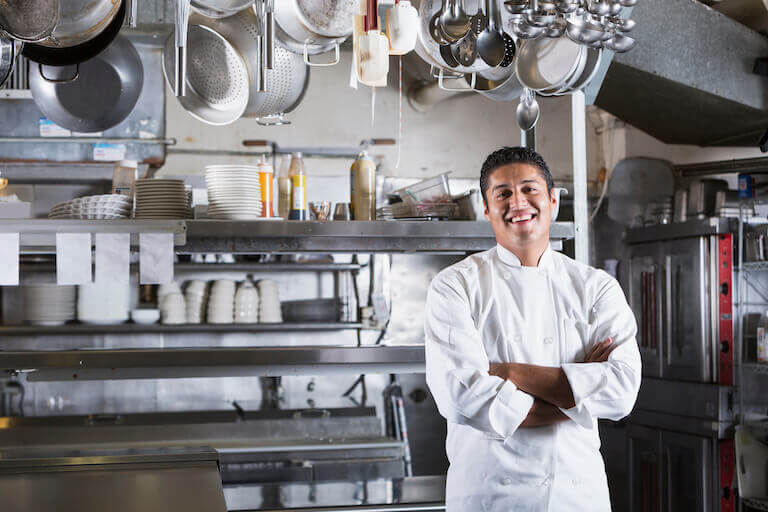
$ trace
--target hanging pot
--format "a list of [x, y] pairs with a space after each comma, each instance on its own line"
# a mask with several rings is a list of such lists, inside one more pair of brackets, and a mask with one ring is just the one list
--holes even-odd
[[254, 4], [254, 0], [191, 0], [191, 7], [197, 12], [205, 16], [212, 18], [225, 18], [236, 14], [241, 11], [250, 7]]
[[[303, 55], [306, 65], [325, 66], [337, 64], [340, 59], [339, 45], [351, 35], [353, 30], [353, 17], [357, 12], [358, 0], [280, 0], [275, 2], [274, 9], [274, 15], [276, 24], [275, 33], [288, 49]], [[323, 53], [334, 50], [335, 56], [333, 61], [322, 64], [310, 61], [309, 56]]]
[[2, 86], [8, 78], [12, 72], [18, 51], [18, 48], [24, 44], [22, 43], [18, 43], [9, 37], [4, 35], [0, 35], [0, 86]]
[[124, 2], [119, 2], [119, 9], [108, 25], [97, 35], [83, 43], [68, 47], [51, 47], [40, 44], [25, 44], [22, 54], [32, 61], [49, 66], [70, 66], [93, 58], [110, 45], [120, 31], [126, 15], [126, 8]]
[[111, 23], [117, 15], [123, 4], [122, 0], [59, 0], [59, 20], [50, 36], [36, 43], [49, 48], [69, 48], [77, 46], [92, 40], [109, 27]]
[[118, 36], [108, 48], [92, 59], [76, 65], [74, 73], [66, 67], [46, 67], [41, 64], [30, 68], [30, 87], [34, 101], [45, 116], [58, 125], [73, 131], [89, 133], [107, 130], [125, 120], [135, 107], [143, 87], [144, 71], [140, 57], [134, 46], [126, 37]]
[[60, 11], [60, 5], [59, 0], [4, 0], [0, 12], [0, 27], [15, 39], [26, 42], [36, 42], [47, 38], [51, 35], [59, 21]]

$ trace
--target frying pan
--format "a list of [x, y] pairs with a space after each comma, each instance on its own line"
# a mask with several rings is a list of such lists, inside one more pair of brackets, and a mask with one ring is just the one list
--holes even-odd
[[131, 42], [123, 36], [118, 36], [108, 48], [95, 57], [78, 65], [79, 69], [75, 79], [71, 79], [71, 71], [63, 67], [51, 67], [45, 68], [41, 65], [30, 67], [30, 87], [34, 101], [46, 117], [58, 125], [71, 130], [85, 133], [102, 131], [111, 128], [126, 119], [136, 105], [143, 86], [144, 72], [140, 57]]
[[125, 2], [121, 2], [119, 10], [108, 26], [95, 37], [81, 44], [65, 48], [54, 48], [30, 43], [25, 45], [22, 54], [29, 59], [35, 62], [49, 66], [70, 66], [93, 58], [110, 45], [120, 31], [126, 15], [126, 9]]

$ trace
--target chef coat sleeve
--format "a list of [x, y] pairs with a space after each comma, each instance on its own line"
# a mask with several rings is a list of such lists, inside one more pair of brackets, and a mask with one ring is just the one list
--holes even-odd
[[636, 341], [637, 328], [635, 318], [617, 281], [611, 277], [603, 287], [592, 310], [591, 324], [589, 330], [589, 348], [611, 336], [616, 347], [606, 361], [599, 363], [570, 363], [562, 366], [569, 382], [574, 396], [575, 406], [569, 409], [561, 409], [565, 414], [585, 428], [592, 428], [597, 424], [592, 418], [600, 418], [618, 420], [628, 415], [632, 410], [639, 390], [641, 378], [641, 360]]
[[527, 416], [533, 402], [533, 397], [517, 388], [513, 382], [489, 375], [489, 362], [480, 333], [474, 323], [465, 287], [456, 275], [448, 276], [441, 272], [431, 283], [427, 296], [425, 326], [426, 379], [440, 412], [448, 421], [470, 426], [476, 429], [505, 438], [512, 436]]

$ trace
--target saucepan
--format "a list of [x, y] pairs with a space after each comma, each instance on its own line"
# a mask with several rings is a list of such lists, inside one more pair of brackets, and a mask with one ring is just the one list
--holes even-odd
[[[126, 16], [126, 8], [124, 2], [117, 0], [118, 8], [114, 16], [110, 16], [110, 21], [103, 29], [87, 34], [92, 37], [68, 47], [56, 47], [44, 42], [25, 45], [22, 54], [32, 61], [49, 66], [70, 66], [93, 58], [110, 45], [119, 32]], [[65, 39], [70, 42], [81, 40], [73, 36]], [[51, 38], [56, 34], [55, 30]]]
[[136, 105], [143, 86], [144, 72], [140, 56], [131, 42], [123, 36], [118, 36], [108, 48], [95, 57], [78, 65], [74, 80], [72, 77], [72, 71], [64, 66], [48, 67], [41, 65], [31, 67], [29, 79], [33, 100], [46, 117], [58, 125], [71, 130], [81, 132], [98, 132], [111, 128], [126, 119]]
[[[340, 58], [339, 47], [353, 32], [353, 16], [358, 13], [358, 0], [278, 0], [274, 3], [275, 31], [276, 36], [289, 50], [303, 55], [306, 64], [317, 66], [333, 65], [338, 63]], [[310, 61], [309, 56], [324, 53], [332, 50], [336, 53], [333, 61], [322, 64]]]

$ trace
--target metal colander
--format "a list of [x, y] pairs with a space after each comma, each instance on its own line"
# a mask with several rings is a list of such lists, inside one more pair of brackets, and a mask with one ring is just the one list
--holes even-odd
[[[187, 40], [187, 49], [188, 57], [186, 78], [187, 84], [187, 94], [177, 98], [183, 108], [199, 120], [214, 125], [223, 125], [233, 122], [242, 116], [248, 104], [250, 85], [246, 63], [230, 42], [211, 28], [197, 24], [190, 18]], [[174, 88], [174, 69], [175, 55], [174, 34], [171, 35], [166, 42], [163, 55], [163, 68], [166, 80], [173, 91]]]
[[[190, 16], [190, 25], [195, 24], [203, 25], [227, 40], [240, 55], [245, 64], [250, 82], [250, 89], [248, 105], [244, 113], [244, 117], [257, 118], [285, 113], [295, 108], [302, 98], [308, 82], [308, 66], [303, 62], [303, 57], [286, 49], [279, 40], [275, 41], [273, 69], [267, 71], [267, 92], [258, 92], [258, 79], [259, 75], [261, 22], [254, 9], [247, 9], [235, 15], [222, 19], [212, 19], [197, 15]], [[191, 49], [188, 54], [193, 55]]]

